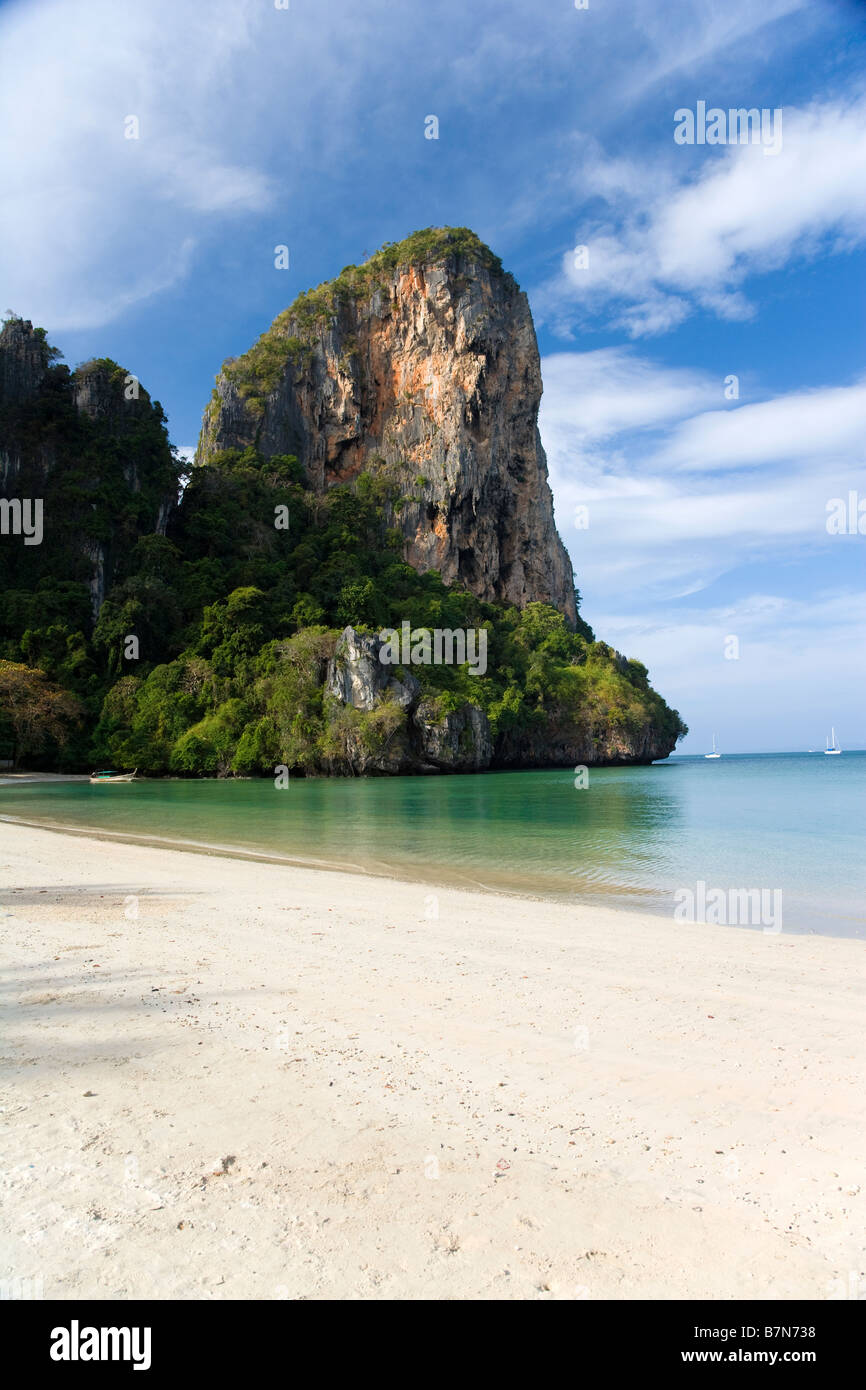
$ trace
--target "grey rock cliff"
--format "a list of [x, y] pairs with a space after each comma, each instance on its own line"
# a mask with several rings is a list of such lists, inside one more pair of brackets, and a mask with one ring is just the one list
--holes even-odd
[[359, 710], [371, 711], [381, 699], [388, 698], [403, 709], [409, 709], [416, 703], [420, 692], [419, 681], [409, 673], [399, 680], [393, 675], [392, 668], [380, 661], [379, 655], [384, 644], [378, 636], [358, 633], [350, 626], [345, 628], [337, 642], [334, 656], [329, 664], [326, 681], [326, 694]]

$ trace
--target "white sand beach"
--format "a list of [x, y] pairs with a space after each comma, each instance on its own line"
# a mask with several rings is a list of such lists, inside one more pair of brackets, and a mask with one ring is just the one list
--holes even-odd
[[828, 1298], [866, 1285], [863, 984], [866, 944], [675, 922], [598, 907], [572, 907], [319, 871], [60, 834], [6, 823], [0, 826], [4, 1150], [1, 1279], [39, 1281], [44, 1297], [461, 1299]]

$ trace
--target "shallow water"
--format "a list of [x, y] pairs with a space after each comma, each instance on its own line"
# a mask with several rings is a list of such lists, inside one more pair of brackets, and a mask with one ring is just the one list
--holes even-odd
[[678, 757], [649, 767], [590, 769], [588, 787], [577, 790], [571, 770], [376, 779], [293, 779], [288, 789], [278, 791], [271, 781], [145, 781], [111, 787], [59, 782], [0, 786], [0, 816], [157, 840], [183, 841], [422, 880], [431, 884], [474, 886], [582, 902], [600, 901], [670, 916], [681, 901], [677, 890], [698, 891], [764, 889], [764, 910], [737, 924], [761, 928], [776, 922], [770, 903], [780, 906], [783, 930], [866, 937], [866, 753], [847, 753], [835, 758], [805, 754], [724, 756], [720, 761]]

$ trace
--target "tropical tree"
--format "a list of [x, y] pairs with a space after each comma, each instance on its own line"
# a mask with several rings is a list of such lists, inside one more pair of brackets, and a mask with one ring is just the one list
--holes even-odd
[[0, 724], [11, 732], [13, 765], [23, 756], [40, 752], [49, 744], [63, 750], [69, 740], [73, 729], [81, 725], [85, 708], [76, 696], [51, 682], [41, 669], [0, 659]]

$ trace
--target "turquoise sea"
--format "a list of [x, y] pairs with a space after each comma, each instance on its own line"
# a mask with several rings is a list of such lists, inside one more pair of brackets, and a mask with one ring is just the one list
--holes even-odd
[[179, 841], [415, 879], [435, 885], [479, 887], [578, 902], [600, 901], [671, 916], [682, 889], [780, 891], [784, 930], [866, 937], [866, 752], [846, 752], [837, 758], [805, 753], [726, 756], [716, 761], [681, 756], [648, 767], [590, 769], [588, 787], [577, 788], [571, 770], [426, 777], [293, 780], [287, 789], [277, 790], [271, 781], [206, 781], [156, 780], [109, 787], [70, 782], [0, 785], [0, 817], [47, 823], [157, 841]]

